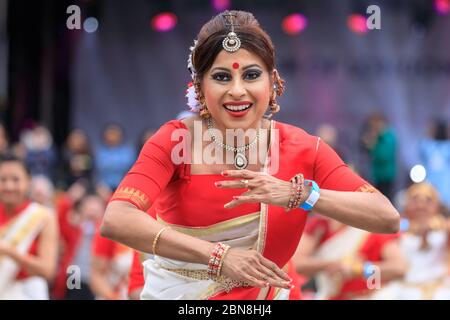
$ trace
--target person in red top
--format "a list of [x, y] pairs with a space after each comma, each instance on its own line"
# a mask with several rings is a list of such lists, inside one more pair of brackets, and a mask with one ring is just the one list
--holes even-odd
[[145, 255], [137, 251], [133, 251], [133, 260], [131, 268], [129, 273], [128, 292], [128, 298], [131, 300], [139, 300], [143, 287], [145, 283], [142, 264], [145, 259], [146, 259]]
[[227, 11], [218, 15], [202, 27], [189, 60], [189, 66], [195, 83], [188, 89], [189, 104], [199, 114], [189, 118], [167, 122], [145, 144], [138, 159], [116, 190], [106, 210], [101, 230], [102, 235], [151, 255], [144, 263], [145, 282], [141, 299], [288, 299], [292, 285], [290, 277], [282, 270], [295, 253], [305, 224], [308, 211], [315, 210], [350, 225], [376, 232], [395, 233], [399, 227], [399, 215], [388, 199], [349, 169], [330, 147], [319, 139], [294, 126], [271, 120], [271, 116], [280, 110], [275, 98], [284, 91], [283, 82], [275, 68], [274, 48], [270, 38], [250, 12]]
[[68, 269], [76, 252], [82, 234], [80, 228], [72, 222], [73, 202], [72, 198], [67, 194], [62, 192], [58, 192], [55, 198], [55, 210], [57, 214], [57, 218], [60, 232], [59, 255], [57, 271], [51, 293], [52, 299], [59, 299], [57, 300], [65, 299], [67, 292], [67, 283]]
[[128, 288], [128, 276], [132, 265], [133, 257], [133, 253], [132, 249], [119, 243], [100, 236], [99, 232], [95, 233], [92, 248], [92, 262], [90, 280], [90, 287], [95, 294], [97, 299], [116, 300], [123, 300], [128, 298], [127, 290]]
[[316, 299], [369, 299], [373, 293], [392, 280], [400, 279], [404, 276], [407, 267], [398, 242], [399, 234], [375, 234], [347, 226], [339, 222], [325, 217], [316, 216], [309, 219], [303, 236], [294, 259], [296, 268], [299, 273], [315, 278], [318, 291], [316, 295]]
[[56, 217], [53, 212], [41, 205], [30, 201], [28, 197], [30, 186], [30, 176], [26, 165], [16, 157], [5, 155], [0, 160], [0, 300], [9, 299], [20, 300], [49, 299], [48, 283], [52, 281], [55, 275], [57, 261], [58, 229]]

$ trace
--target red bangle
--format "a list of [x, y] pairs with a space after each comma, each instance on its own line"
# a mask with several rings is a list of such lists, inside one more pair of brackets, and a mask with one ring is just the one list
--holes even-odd
[[292, 185], [291, 193], [292, 193], [290, 198], [289, 199], [286, 209], [287, 212], [299, 206], [301, 201], [304, 189], [304, 176], [301, 174], [297, 174], [290, 180]]
[[214, 279], [221, 275], [220, 274], [221, 269], [223, 262], [224, 257], [227, 251], [229, 250], [230, 246], [222, 243], [217, 243], [214, 248], [211, 254], [208, 265], [207, 271], [209, 278]]

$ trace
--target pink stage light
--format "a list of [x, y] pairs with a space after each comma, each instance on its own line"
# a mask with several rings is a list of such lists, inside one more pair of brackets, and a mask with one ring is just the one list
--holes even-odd
[[168, 12], [163, 12], [153, 17], [151, 23], [152, 28], [156, 31], [161, 32], [167, 32], [171, 30], [176, 26], [177, 22], [177, 17], [174, 13]]
[[368, 30], [366, 22], [366, 17], [362, 15], [358, 14], [353, 14], [349, 16], [347, 20], [347, 24], [350, 30], [358, 34], [365, 34], [369, 31]]
[[212, 0], [211, 3], [212, 6], [216, 12], [219, 12], [230, 9], [231, 7], [231, 0]]
[[287, 34], [291, 35], [295, 35], [300, 33], [306, 29], [308, 23], [307, 18], [303, 15], [299, 13], [295, 13], [289, 15], [283, 19], [282, 24], [282, 28]]
[[441, 15], [446, 15], [450, 13], [450, 0], [435, 0], [434, 3], [434, 7], [437, 13]]

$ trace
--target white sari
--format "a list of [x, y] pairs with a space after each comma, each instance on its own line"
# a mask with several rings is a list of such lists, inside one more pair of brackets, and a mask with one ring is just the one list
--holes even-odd
[[[43, 300], [48, 299], [48, 286], [46, 280], [41, 277], [33, 276], [25, 279], [17, 280], [16, 278], [20, 270], [20, 266], [11, 258], [6, 256], [0, 256], [0, 300]], [[21, 254], [26, 254], [34, 241], [42, 230], [45, 220], [49, 213], [48, 209], [36, 203], [32, 203], [25, 208], [17, 217], [5, 226], [0, 229], [0, 239], [11, 245]]]
[[[151, 255], [143, 264], [144, 270], [145, 284], [141, 294], [141, 299], [148, 300], [188, 300], [207, 299], [222, 291], [228, 291], [235, 287], [244, 286], [242, 284], [223, 277], [218, 282], [207, 278], [207, 266], [202, 264], [188, 263]], [[201, 239], [213, 242], [222, 242], [229, 245], [234, 248], [249, 249], [257, 249], [259, 241], [260, 213], [258, 212], [213, 225], [208, 227], [200, 228], [189, 228], [171, 225], [171, 227], [183, 233], [195, 236]], [[277, 291], [274, 299], [288, 299], [290, 290], [282, 289]], [[265, 298], [266, 291], [260, 293], [260, 298]], [[168, 224], [160, 219], [159, 219], [159, 223]]]
[[[328, 239], [319, 247], [314, 256], [325, 261], [354, 261], [357, 257], [357, 252], [366, 239], [369, 234], [367, 231], [347, 226], [344, 229], [338, 232]], [[321, 272], [316, 277], [316, 282], [318, 289], [316, 296], [316, 299], [321, 300], [329, 299], [338, 294], [343, 284], [341, 280], [342, 279], [334, 278], [323, 272]]]
[[448, 238], [447, 232], [442, 230], [428, 232], [427, 237], [428, 248], [421, 248], [422, 242], [422, 237], [408, 233], [403, 234], [400, 240], [400, 247], [404, 255], [407, 259], [409, 268], [403, 280], [393, 282], [377, 293], [375, 298], [379, 299], [414, 300], [450, 300], [450, 286], [449, 265], [448, 261], [449, 255], [447, 242]]

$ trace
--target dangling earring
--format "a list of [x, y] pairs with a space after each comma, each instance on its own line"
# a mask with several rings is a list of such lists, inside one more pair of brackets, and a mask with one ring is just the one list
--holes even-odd
[[276, 87], [274, 84], [274, 89], [272, 93], [272, 96], [269, 101], [269, 108], [270, 113], [267, 118], [267, 119], [271, 119], [275, 114], [279, 112], [281, 108], [280, 107], [276, 100], [276, 99], [277, 94]]
[[210, 118], [211, 116], [210, 112], [209, 111], [206, 106], [204, 108], [200, 110], [200, 117], [205, 120]]
[[274, 89], [276, 93], [276, 95], [280, 97], [281, 96], [284, 94], [285, 88], [285, 82], [279, 75], [278, 71], [276, 69], [275, 72], [275, 82]]
[[199, 114], [201, 118], [206, 120], [207, 119], [211, 117], [210, 113], [206, 105], [205, 99], [201, 91], [201, 87], [199, 82], [197, 80], [194, 84], [195, 90], [197, 97], [197, 101], [198, 101], [200, 105], [200, 109]]
[[275, 76], [273, 89], [272, 96], [269, 102], [270, 111], [269, 120], [275, 114], [279, 112], [281, 108], [280, 107], [276, 100], [276, 98], [283, 95], [285, 88], [284, 84], [285, 82], [279, 75], [278, 71], [274, 69], [274, 76]]

